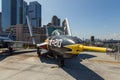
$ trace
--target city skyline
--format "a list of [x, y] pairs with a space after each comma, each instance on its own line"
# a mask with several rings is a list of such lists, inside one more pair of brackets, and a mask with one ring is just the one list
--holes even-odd
[[[62, 23], [63, 19], [67, 17], [69, 21], [70, 25], [73, 35], [75, 35], [81, 38], [82, 39], [90, 38], [90, 36], [95, 36], [95, 38], [105, 39], [120, 39], [120, 5], [119, 6], [120, 2], [119, 0], [74, 0], [76, 1], [70, 0], [49, 0], [51, 1], [45, 0], [25, 0], [26, 2], [37, 1], [42, 5], [42, 25], [45, 25], [51, 21], [51, 17], [54, 15], [58, 16], [61, 20]], [[1, 10], [1, 6], [0, 7], [0, 12]], [[1, 1], [0, 3], [1, 4]]]
[[29, 5], [23, 0], [8, 0], [10, 1], [6, 0], [2, 0], [2, 21], [1, 19], [2, 27], [3, 31], [6, 31], [7, 28], [13, 25], [21, 24], [25, 24], [25, 25], [27, 24], [26, 19], [26, 15], [27, 15], [29, 16], [31, 21], [31, 25], [34, 27], [41, 27], [41, 4], [36, 1], [33, 1], [29, 3]]

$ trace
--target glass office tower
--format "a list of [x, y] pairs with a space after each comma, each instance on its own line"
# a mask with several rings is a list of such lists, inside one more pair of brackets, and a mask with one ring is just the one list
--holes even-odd
[[23, 0], [2, 0], [2, 27], [4, 32], [7, 28], [8, 27], [12, 25], [21, 24], [25, 23], [24, 22], [23, 15], [24, 17], [23, 8], [25, 11], [26, 8], [23, 4]]
[[2, 13], [0, 11], [0, 34], [2, 32], [2, 28], [1, 21], [1, 17]]
[[[15, 19], [16, 15], [16, 5], [15, 4], [16, 2], [16, 0], [2, 0], [2, 22], [3, 32], [8, 26], [13, 25], [16, 23], [16, 17]], [[14, 11], [11, 11], [12, 7]], [[13, 1], [14, 1], [15, 1], [14, 3]], [[13, 15], [14, 13], [14, 17]]]
[[26, 15], [28, 15], [28, 7], [27, 2], [23, 1], [23, 24], [27, 24]]
[[15, 24], [23, 24], [23, 0], [16, 0], [16, 9], [17, 13], [16, 11], [17, 14], [16, 19], [17, 19], [17, 23]]
[[41, 27], [41, 5], [36, 1], [32, 2], [31, 1], [28, 7], [28, 13], [31, 20], [31, 25], [37, 27]]

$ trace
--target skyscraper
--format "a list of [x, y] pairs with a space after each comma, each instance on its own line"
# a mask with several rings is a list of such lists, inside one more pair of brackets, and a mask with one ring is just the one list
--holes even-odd
[[[16, 17], [17, 23], [15, 24], [23, 24], [23, 0], [16, 0], [15, 6], [16, 4], [16, 10], [17, 12], [16, 11], [17, 16]], [[11, 9], [11, 11], [15, 11], [13, 10]]]
[[53, 16], [52, 19], [52, 25], [55, 26], [60, 26], [60, 20], [57, 16]]
[[0, 33], [2, 30], [1, 21], [1, 17], [2, 13], [0, 11]]
[[[2, 26], [4, 31], [8, 26], [13, 25], [15, 25], [16, 21], [16, 17], [15, 19], [16, 15], [16, 3], [15, 5], [16, 1], [17, 0], [2, 0]], [[13, 9], [13, 10], [12, 11], [12, 9]]]
[[23, 1], [23, 24], [27, 24], [26, 15], [28, 15], [28, 7], [27, 2]]
[[7, 27], [12, 26], [10, 25], [23, 24], [25, 23], [24, 20], [25, 22], [24, 17], [25, 15], [27, 11], [26, 12], [27, 6], [28, 5], [24, 2], [22, 1], [24, 0], [2, 0], [2, 25], [3, 31], [5, 31]]
[[32, 1], [34, 2], [30, 2], [28, 8], [28, 14], [31, 20], [31, 25], [36, 27], [40, 27], [41, 25], [41, 5], [36, 1]]

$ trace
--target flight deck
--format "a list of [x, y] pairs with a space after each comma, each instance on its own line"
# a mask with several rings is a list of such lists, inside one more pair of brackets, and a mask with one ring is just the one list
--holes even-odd
[[71, 59], [65, 59], [65, 66], [62, 68], [58, 67], [56, 59], [45, 57], [44, 56], [40, 58], [38, 57], [35, 49], [27, 49], [23, 50], [15, 51], [13, 55], [10, 56], [6, 55], [8, 53], [4, 53], [0, 52], [0, 80], [120, 80], [120, 60], [116, 60], [112, 57], [111, 56], [106, 54], [107, 53], [89, 52], [84, 52], [77, 56]]

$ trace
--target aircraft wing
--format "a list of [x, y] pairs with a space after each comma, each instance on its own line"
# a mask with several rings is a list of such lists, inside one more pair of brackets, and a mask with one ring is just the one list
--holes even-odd
[[46, 42], [42, 42], [44, 43], [37, 44], [36, 46], [42, 49], [48, 49], [48, 43]]
[[32, 44], [34, 42], [24, 41], [20, 41], [8, 40], [4, 40], [4, 42], [16, 43], [31, 43]]
[[36, 44], [34, 36], [32, 31], [32, 27], [30, 23], [29, 17], [27, 15], [26, 17], [27, 21], [30, 34], [30, 35], [32, 38], [33, 45], [34, 44]]
[[73, 36], [72, 35], [72, 34], [69, 23], [67, 18], [62, 22], [64, 22], [63, 29], [64, 27], [65, 35]]
[[32, 43], [36, 45], [37, 48], [46, 49], [48, 48], [48, 40], [44, 41], [46, 42], [40, 43], [36, 43], [35, 40], [32, 30], [32, 27], [30, 23], [30, 20], [28, 16], [26, 16], [28, 25], [29, 30], [30, 34], [30, 35], [32, 38]]

